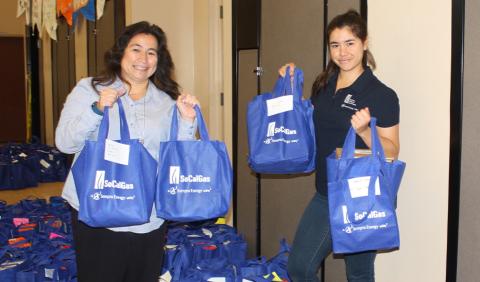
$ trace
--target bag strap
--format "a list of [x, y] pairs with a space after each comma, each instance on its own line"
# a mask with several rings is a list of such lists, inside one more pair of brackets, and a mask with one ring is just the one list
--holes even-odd
[[303, 86], [304, 78], [303, 71], [299, 68], [294, 68], [293, 81], [293, 86], [291, 82], [290, 67], [287, 65], [285, 77], [279, 76], [276, 82], [273, 91], [273, 97], [277, 97], [285, 95], [293, 95], [295, 100], [301, 103], [302, 97]]
[[303, 71], [299, 68], [295, 68], [294, 73], [294, 83], [293, 85], [294, 89], [292, 89], [293, 94], [296, 100], [301, 103], [302, 99], [303, 86], [304, 82], [304, 76]]
[[[385, 160], [385, 156], [383, 148], [380, 141], [376, 127], [377, 118], [371, 117], [370, 123], [371, 135], [371, 146], [372, 156], [379, 157], [383, 160]], [[344, 142], [342, 152], [341, 159], [350, 159], [354, 158], [355, 145], [356, 141], [356, 133], [354, 128], [350, 127]]]
[[182, 272], [184, 272], [188, 267], [190, 263], [190, 259], [186, 250], [185, 247], [181, 247], [177, 252], [173, 260], [173, 281], [179, 281], [181, 277]]
[[[199, 106], [195, 104], [194, 108], [196, 115], [197, 122], [200, 138], [200, 139], [204, 141], [208, 141], [210, 140], [205, 122]], [[173, 110], [171, 126], [170, 131], [170, 141], [177, 141], [178, 139], [178, 119], [177, 115], [178, 109], [177, 105], [174, 105]]]
[[[117, 102], [118, 107], [119, 111], [120, 121], [120, 126], [121, 140], [124, 141], [130, 140], [130, 135], [128, 126], [123, 105], [120, 99], [118, 99]], [[104, 107], [104, 114], [99, 129], [98, 136], [97, 140], [106, 140], [108, 135], [109, 127], [109, 108], [111, 107]]]

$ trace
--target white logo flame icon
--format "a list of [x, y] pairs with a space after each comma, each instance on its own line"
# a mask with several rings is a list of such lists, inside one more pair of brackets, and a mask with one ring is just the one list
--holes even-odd
[[275, 122], [270, 122], [268, 125], [267, 133], [267, 137], [271, 137], [275, 135]]
[[169, 177], [170, 184], [179, 184], [180, 178], [180, 166], [170, 166], [170, 170]]
[[104, 188], [105, 172], [106, 171], [96, 171], [95, 181], [94, 186], [95, 189], [102, 189]]

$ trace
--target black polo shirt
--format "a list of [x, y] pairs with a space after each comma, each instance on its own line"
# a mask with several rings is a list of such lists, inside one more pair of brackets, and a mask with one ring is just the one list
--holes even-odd
[[[399, 103], [398, 98], [395, 92], [380, 81], [374, 76], [370, 68], [367, 67], [363, 73], [359, 76], [353, 84], [346, 88], [339, 89], [336, 94], [335, 91], [338, 73], [334, 74], [329, 80], [325, 88], [319, 90], [311, 99], [314, 106], [314, 119], [317, 149], [316, 170], [316, 189], [320, 194], [327, 195], [326, 158], [329, 155], [338, 147], [343, 147], [343, 143], [347, 133], [351, 125], [350, 121], [352, 116], [356, 111], [366, 107], [369, 108], [371, 116], [377, 118], [377, 126], [382, 127], [390, 127], [399, 123]], [[368, 148], [357, 134], [356, 148]]]

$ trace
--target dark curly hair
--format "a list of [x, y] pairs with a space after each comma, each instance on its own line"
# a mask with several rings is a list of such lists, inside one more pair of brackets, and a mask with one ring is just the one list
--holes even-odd
[[[363, 42], [367, 39], [368, 35], [366, 23], [357, 11], [353, 10], [350, 10], [345, 13], [337, 16], [331, 20], [327, 27], [326, 32], [326, 36], [328, 42], [331, 34], [335, 29], [340, 28], [348, 27], [352, 30], [350, 31]], [[318, 75], [315, 81], [312, 86], [312, 90], [311, 95], [315, 96], [320, 89], [325, 87], [329, 79], [333, 74], [339, 70], [339, 67], [330, 58], [324, 71]], [[367, 48], [364, 52], [362, 64], [365, 68], [369, 64], [373, 70], [376, 66], [375, 61], [371, 53]]]
[[116, 80], [117, 76], [125, 83], [131, 85], [121, 75], [121, 62], [126, 48], [133, 37], [139, 34], [146, 34], [154, 36], [158, 42], [157, 56], [158, 58], [156, 71], [149, 79], [153, 82], [156, 87], [165, 92], [175, 101], [180, 94], [179, 86], [173, 78], [174, 65], [170, 54], [167, 47], [167, 39], [163, 30], [159, 27], [146, 21], [143, 21], [127, 26], [123, 32], [116, 41], [113, 47], [108, 50], [104, 55], [105, 69], [101, 74], [93, 78], [91, 83], [93, 88], [97, 90], [97, 85], [107, 86], [112, 84]]

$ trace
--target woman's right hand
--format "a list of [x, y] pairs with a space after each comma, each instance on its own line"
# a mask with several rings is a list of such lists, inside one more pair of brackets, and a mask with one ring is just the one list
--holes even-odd
[[118, 98], [125, 94], [126, 90], [122, 88], [118, 89], [109, 88], [105, 88], [100, 91], [100, 97], [97, 106], [98, 109], [103, 112], [105, 107], [112, 107], [115, 102], [116, 102]]
[[294, 73], [295, 65], [294, 63], [288, 63], [284, 65], [278, 70], [280, 76], [285, 77], [287, 67], [290, 67], [290, 76], [293, 78]]

